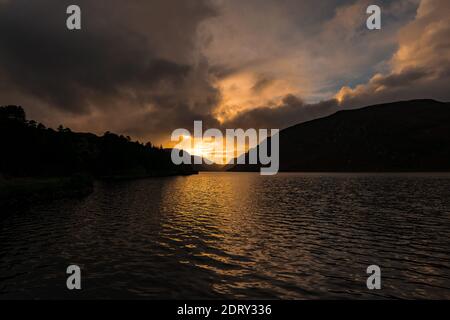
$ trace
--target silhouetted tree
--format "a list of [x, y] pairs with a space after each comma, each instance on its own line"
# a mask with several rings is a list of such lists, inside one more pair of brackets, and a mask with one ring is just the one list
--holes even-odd
[[9, 106], [4, 106], [0, 107], [0, 119], [9, 120], [15, 120], [21, 122], [25, 122], [26, 120], [26, 115], [22, 107], [21, 106], [7, 105]]

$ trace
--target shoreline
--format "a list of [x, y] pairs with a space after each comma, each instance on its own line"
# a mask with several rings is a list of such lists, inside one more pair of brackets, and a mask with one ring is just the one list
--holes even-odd
[[6, 178], [0, 177], [0, 209], [14, 209], [21, 208], [36, 204], [45, 203], [57, 200], [66, 199], [74, 199], [88, 197], [94, 190], [94, 181], [106, 181], [110, 182], [154, 178], [178, 176], [187, 176], [199, 173], [197, 171], [189, 172], [173, 172], [162, 173], [154, 172], [144, 175], [121, 175], [98, 177], [93, 177], [85, 175], [45, 177], [22, 177]]

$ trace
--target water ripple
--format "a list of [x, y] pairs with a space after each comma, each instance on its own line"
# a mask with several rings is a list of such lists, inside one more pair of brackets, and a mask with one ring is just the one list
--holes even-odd
[[[0, 223], [0, 298], [73, 298], [65, 288], [65, 268], [70, 264], [79, 264], [83, 271], [83, 289], [76, 297], [87, 298], [284, 298], [292, 299], [325, 298], [427, 298], [431, 299], [450, 298], [450, 176], [443, 174], [280, 174], [271, 178], [249, 173], [205, 173], [197, 176], [162, 178], [110, 184], [98, 183], [93, 194], [84, 200], [67, 200], [39, 206], [18, 214], [7, 215]], [[377, 263], [382, 269], [382, 290], [374, 292], [366, 289], [366, 267]]]

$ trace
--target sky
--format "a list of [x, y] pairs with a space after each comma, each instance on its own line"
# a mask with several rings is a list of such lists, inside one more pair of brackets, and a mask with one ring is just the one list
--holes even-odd
[[[170, 133], [177, 128], [193, 129], [194, 120], [202, 120], [205, 128], [283, 128], [345, 109], [392, 101], [425, 98], [450, 101], [450, 0], [332, 0], [328, 1], [306, 0], [82, 0], [0, 0], [0, 105], [23, 105], [29, 117], [54, 128], [61, 124], [76, 131], [87, 131], [99, 134], [109, 131], [130, 136], [141, 141], [170, 146]], [[66, 8], [72, 4], [80, 5], [82, 13], [82, 30], [72, 32], [66, 28]], [[370, 31], [366, 27], [366, 7], [375, 3], [382, 8], [382, 29]]]

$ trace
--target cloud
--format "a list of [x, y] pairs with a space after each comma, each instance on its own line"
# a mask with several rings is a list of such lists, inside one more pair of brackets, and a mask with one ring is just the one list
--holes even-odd
[[262, 92], [262, 91], [270, 86], [274, 81], [272, 78], [264, 76], [260, 76], [258, 80], [256, 82], [252, 87], [251, 90], [255, 93], [253, 94], [258, 94]]
[[[231, 119], [225, 122], [227, 126], [250, 127], [284, 128], [294, 124], [325, 116], [343, 108], [351, 108], [401, 100], [431, 98], [446, 101], [450, 100], [450, 91], [447, 86], [450, 81], [450, 23], [448, 19], [450, 3], [444, 0], [401, 1], [385, 3], [383, 7], [383, 27], [381, 32], [373, 32], [365, 30], [364, 17], [358, 14], [366, 7], [369, 1], [360, 0], [348, 5], [338, 6], [333, 16], [325, 20], [316, 38], [309, 41], [306, 51], [316, 52], [315, 57], [308, 60], [312, 65], [321, 64], [317, 71], [326, 70], [326, 75], [332, 83], [357, 82], [349, 74], [366, 75], [368, 82], [361, 84], [337, 88], [336, 99], [325, 99], [321, 103], [304, 102], [298, 98], [299, 94], [284, 95], [278, 102], [268, 101], [267, 105], [255, 106], [233, 113]], [[411, 21], [404, 23], [406, 18], [411, 16]], [[255, 86], [261, 81], [256, 77]], [[330, 52], [327, 47], [335, 49]], [[403, 23], [397, 24], [400, 19]], [[373, 66], [367, 65], [371, 62]]]
[[385, 63], [395, 51], [397, 43], [396, 35], [399, 29], [413, 17], [419, 0], [383, 1], [383, 32], [372, 32], [366, 29], [366, 8], [372, 2], [368, 0], [346, 1], [292, 1], [288, 0], [244, 1], [216, 1], [217, 15], [203, 22], [200, 26], [200, 35], [204, 40], [201, 45], [202, 51], [207, 58], [212, 70], [216, 71], [217, 82], [223, 98], [215, 112], [216, 116], [224, 122], [241, 113], [265, 105], [273, 106], [282, 105], [282, 98], [290, 94], [301, 97], [311, 104], [332, 98], [342, 86], [360, 83], [369, 79], [373, 73], [385, 69]]
[[[147, 123], [138, 120], [137, 127], [144, 127], [157, 122], [152, 117], [165, 119], [164, 130], [169, 131], [171, 126], [180, 124], [166, 115], [183, 105], [183, 110], [177, 110], [188, 118], [192, 115], [208, 116], [220, 95], [210, 82], [207, 63], [196, 52], [196, 34], [198, 25], [204, 20], [214, 15], [214, 10], [204, 1], [121, 1], [117, 0], [101, 1], [75, 1], [82, 9], [82, 30], [73, 32], [66, 29], [66, 7], [74, 1], [48, 0], [33, 1], [15, 0], [2, 3], [0, 7], [0, 93], [3, 103], [34, 103], [27, 111], [38, 118], [47, 118], [54, 126], [58, 120], [76, 129], [99, 130], [102, 122], [114, 125], [110, 130], [135, 130], [132, 123], [125, 123], [134, 119], [153, 119]], [[99, 122], [93, 126], [93, 119]], [[148, 128], [148, 132], [152, 132], [154, 128]], [[122, 121], [113, 121], [117, 117]]]
[[333, 113], [338, 110], [338, 101], [334, 99], [311, 104], [306, 103], [298, 97], [293, 95], [287, 95], [282, 99], [281, 103], [275, 106], [264, 106], [256, 108], [240, 113], [236, 117], [222, 124], [224, 127], [233, 128], [241, 128], [245, 129], [250, 128], [262, 128], [281, 129], [303, 122]]
[[448, 87], [450, 80], [450, 22], [448, 18], [450, 11], [450, 3], [445, 0], [421, 0], [414, 20], [403, 27], [400, 31], [398, 37], [398, 48], [389, 62], [389, 71], [385, 73], [377, 73], [365, 84], [358, 85], [354, 88], [343, 87], [336, 96], [341, 102], [344, 107], [351, 107], [406, 99], [425, 98], [432, 98], [446, 101], [450, 100], [450, 91]]
[[[383, 4], [383, 32], [369, 32], [365, 26], [365, 9], [371, 2], [367, 0], [357, 1], [333, 1], [320, 3], [315, 7], [312, 1], [283, 1], [282, 5], [277, 1], [266, 1], [258, 7], [252, 0], [243, 4], [232, 1], [220, 2], [219, 15], [202, 23], [204, 37], [209, 39], [205, 44], [204, 50], [212, 67], [221, 71], [226, 70], [217, 74], [220, 90], [224, 98], [215, 114], [227, 125], [239, 123], [240, 127], [263, 122], [274, 127], [286, 127], [294, 122], [325, 115], [318, 100], [328, 101], [343, 85], [368, 80], [373, 72], [384, 67], [384, 62], [395, 52], [397, 31], [413, 16], [418, 4], [417, 0], [410, 0], [387, 2]], [[307, 100], [302, 107], [295, 108], [285, 102], [285, 97], [300, 96]]]
[[[30, 117], [52, 126], [63, 124], [77, 130], [101, 133], [108, 130], [159, 143], [167, 142], [174, 128], [190, 128], [195, 120], [203, 120], [206, 127], [255, 127], [282, 128], [331, 113], [339, 107], [348, 108], [401, 99], [428, 98], [448, 100], [449, 66], [449, 2], [444, 0], [413, 0], [379, 1], [382, 8], [382, 31], [371, 32], [365, 28], [367, 0], [300, 1], [296, 0], [199, 0], [195, 1], [175, 0], [92, 1], [44, 0], [0, 0], [0, 98], [2, 104], [22, 104]], [[82, 8], [82, 30], [74, 32], [66, 29], [66, 6], [76, 3]]]

